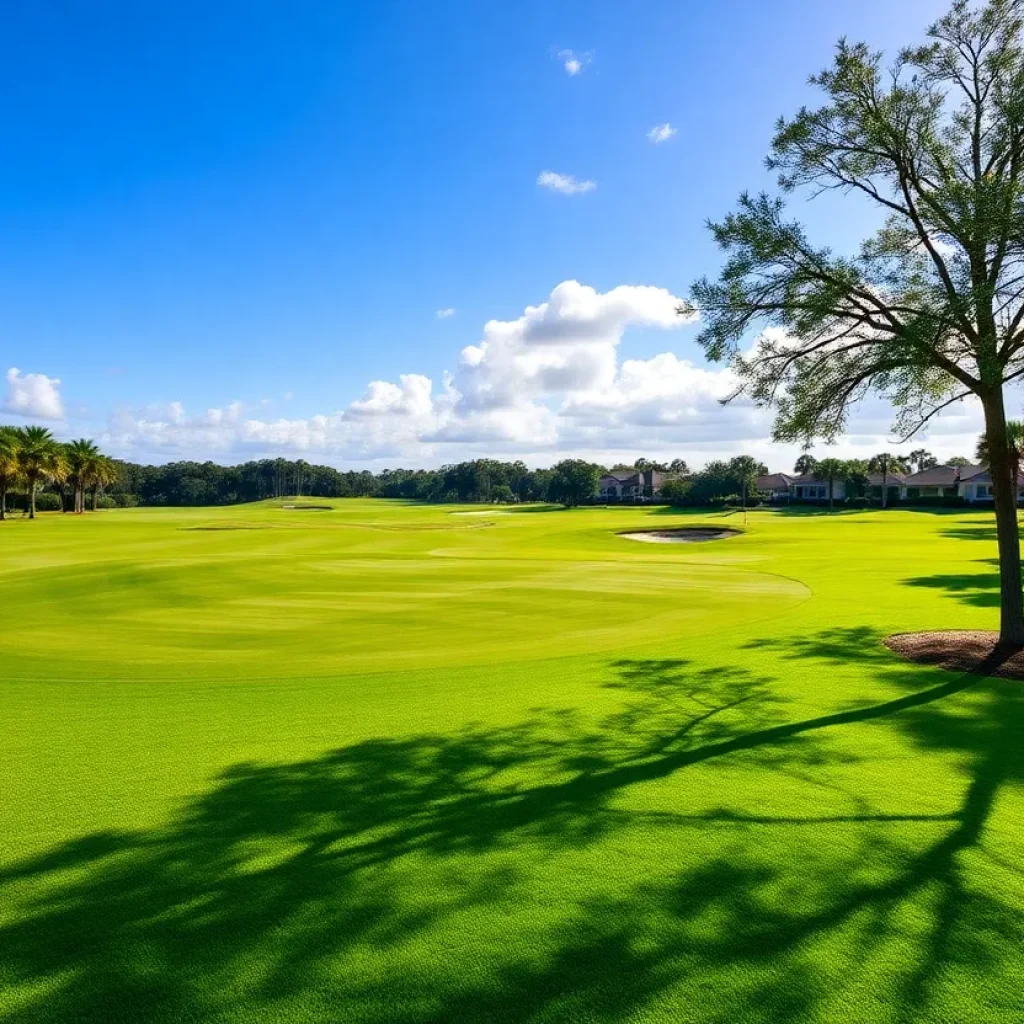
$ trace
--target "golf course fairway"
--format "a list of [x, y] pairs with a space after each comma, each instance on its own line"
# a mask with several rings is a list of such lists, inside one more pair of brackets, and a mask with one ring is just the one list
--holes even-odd
[[[881, 644], [889, 633], [996, 627], [999, 595], [991, 512], [765, 510], [743, 515], [647, 509], [421, 506], [388, 501], [296, 499], [220, 508], [143, 508], [0, 522], [0, 1023], [5, 1024], [285, 1024], [495, 1022], [997, 1024], [1024, 1018], [1024, 684], [941, 671], [902, 660]], [[742, 533], [700, 543], [637, 543], [619, 534], [690, 526]]]

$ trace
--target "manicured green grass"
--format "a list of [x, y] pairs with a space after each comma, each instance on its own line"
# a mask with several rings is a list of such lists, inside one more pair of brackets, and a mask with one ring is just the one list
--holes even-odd
[[277, 503], [222, 509], [145, 509], [0, 523], [0, 1021], [7, 1022], [640, 1022], [1007, 1022], [1024, 1018], [1024, 686], [910, 666], [879, 644], [892, 631], [995, 626], [998, 594], [991, 520], [978, 513], [751, 514], [745, 535], [698, 545], [636, 544], [615, 531], [691, 523], [738, 525], [740, 517], [655, 510], [497, 511], [346, 501], [329, 510], [282, 510]]

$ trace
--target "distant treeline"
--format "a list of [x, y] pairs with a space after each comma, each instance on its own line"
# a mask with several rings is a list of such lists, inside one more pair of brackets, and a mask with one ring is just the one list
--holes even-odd
[[289, 496], [400, 498], [435, 502], [522, 502], [550, 500], [577, 503], [596, 490], [596, 480], [604, 468], [577, 460], [567, 460], [549, 469], [529, 469], [524, 463], [481, 459], [428, 470], [385, 469], [377, 473], [367, 471], [342, 471], [329, 466], [278, 458], [225, 466], [210, 462], [180, 462], [151, 466], [116, 460], [117, 479], [106, 487], [105, 494], [116, 505], [223, 505]]

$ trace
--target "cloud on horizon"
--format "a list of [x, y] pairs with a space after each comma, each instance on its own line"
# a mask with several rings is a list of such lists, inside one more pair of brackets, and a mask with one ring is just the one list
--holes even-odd
[[[682, 456], [693, 464], [744, 452], [758, 456], [775, 470], [789, 468], [799, 448], [770, 443], [771, 414], [742, 399], [721, 405], [738, 383], [729, 367], [700, 365], [669, 349], [647, 358], [620, 358], [620, 344], [631, 328], [678, 334], [694, 322], [677, 314], [680, 298], [660, 286], [622, 285], [604, 292], [570, 279], [556, 286], [545, 300], [509, 320], [492, 319], [484, 324], [476, 341], [463, 347], [453, 373], [444, 372], [438, 381], [421, 373], [400, 374], [397, 381], [371, 380], [359, 397], [333, 412], [309, 416], [268, 418], [266, 404], [249, 406], [238, 401], [192, 413], [179, 402], [114, 410], [96, 438], [114, 453], [129, 458], [162, 461], [181, 458], [231, 461], [285, 454], [343, 464], [430, 466], [472, 457], [524, 458], [540, 466], [571, 455], [606, 461], [648, 456]], [[869, 399], [858, 409], [835, 453], [845, 457], [863, 457], [892, 448], [889, 432], [893, 411], [883, 400]], [[926, 438], [916, 438], [905, 450], [925, 443], [941, 455], [970, 454], [982, 423], [977, 403], [965, 402], [935, 419]], [[9, 371], [6, 410], [35, 416], [62, 411], [57, 378]]]

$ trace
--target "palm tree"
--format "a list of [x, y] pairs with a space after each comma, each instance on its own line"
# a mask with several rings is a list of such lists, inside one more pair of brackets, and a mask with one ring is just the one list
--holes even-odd
[[813, 473], [817, 464], [817, 460], [809, 453], [805, 452], [797, 458], [794, 468], [794, 472], [799, 475], [807, 475]]
[[868, 468], [870, 472], [882, 474], [882, 490], [881, 503], [884, 510], [887, 506], [888, 477], [891, 472], [900, 473], [907, 473], [907, 467], [904, 461], [898, 456], [887, 453], [881, 453], [872, 457], [868, 462]]
[[8, 490], [18, 479], [20, 475], [20, 460], [19, 456], [20, 446], [19, 438], [20, 432], [17, 428], [6, 426], [0, 426], [0, 520], [4, 520], [6, 516], [6, 502]]
[[[1007, 440], [1010, 451], [1011, 464], [1015, 471], [1014, 492], [1017, 490], [1024, 460], [1024, 421], [1006, 420], [1006, 426]], [[976, 457], [979, 463], [987, 467], [990, 467], [988, 439], [986, 435], [982, 435], [979, 439], [976, 450]]]
[[65, 449], [71, 477], [74, 482], [74, 512], [79, 513], [84, 512], [86, 486], [94, 471], [97, 461], [101, 456], [100, 451], [93, 441], [82, 438], [70, 442], [65, 445]]
[[35, 518], [36, 504], [36, 491], [40, 480], [66, 478], [67, 463], [62, 446], [48, 429], [37, 426], [29, 426], [19, 431], [18, 456], [21, 472], [28, 484], [30, 520]]
[[847, 471], [846, 463], [842, 460], [835, 458], [826, 458], [816, 463], [813, 472], [816, 479], [828, 482], [829, 506], [830, 513], [834, 510], [834, 484], [836, 479], [844, 477]]
[[[97, 511], [99, 493], [104, 487], [118, 479], [118, 470], [114, 460], [104, 454], [98, 454], [91, 464], [88, 480], [92, 487], [92, 510]], [[83, 492], [83, 506], [84, 504], [84, 490]]]
[[938, 460], [928, 451], [922, 448], [912, 451], [907, 457], [907, 461], [919, 472], [932, 468], [938, 465]]

